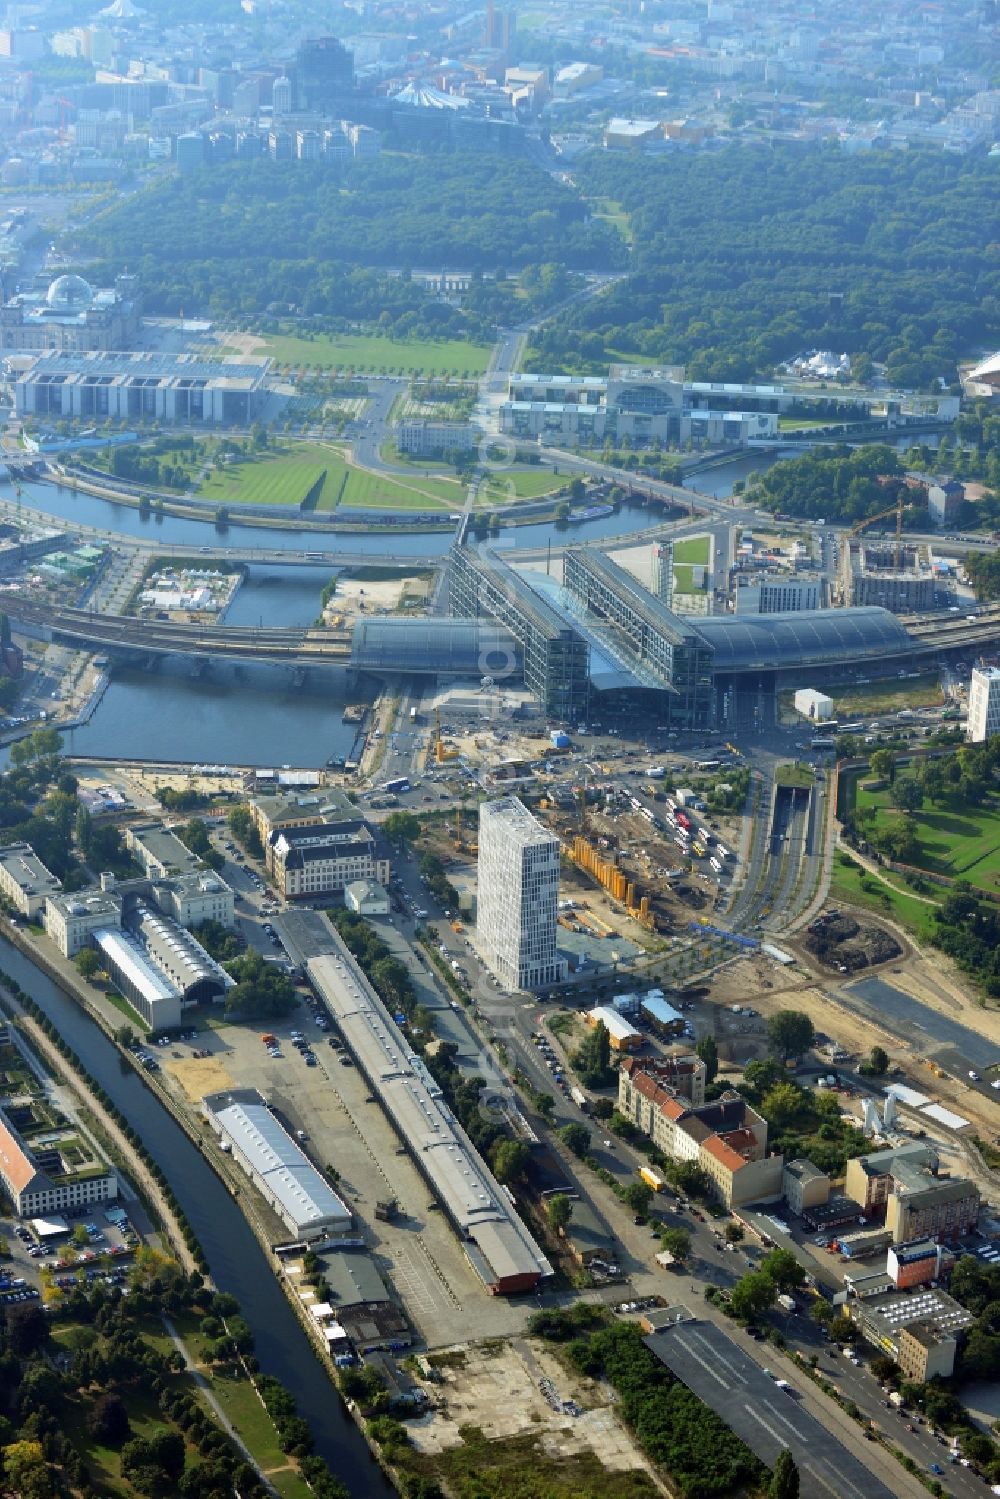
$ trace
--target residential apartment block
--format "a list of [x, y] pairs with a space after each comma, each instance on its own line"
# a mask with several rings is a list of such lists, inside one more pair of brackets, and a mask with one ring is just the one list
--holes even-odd
[[781, 1199], [783, 1157], [767, 1151], [767, 1124], [738, 1093], [727, 1091], [715, 1102], [693, 1106], [663, 1082], [661, 1065], [626, 1059], [619, 1073], [619, 1109], [665, 1153], [676, 1161], [692, 1161], [708, 1175], [716, 1195], [727, 1208]]

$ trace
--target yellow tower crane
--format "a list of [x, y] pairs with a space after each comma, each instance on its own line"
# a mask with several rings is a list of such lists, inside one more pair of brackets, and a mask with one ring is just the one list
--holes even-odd
[[876, 522], [894, 515], [896, 519], [894, 561], [895, 570], [899, 572], [902, 555], [902, 530], [904, 509], [912, 508], [912, 503], [903, 499], [903, 489], [899, 490], [895, 504], [872, 516], [865, 518], [850, 529], [847, 540], [849, 549], [850, 541]]

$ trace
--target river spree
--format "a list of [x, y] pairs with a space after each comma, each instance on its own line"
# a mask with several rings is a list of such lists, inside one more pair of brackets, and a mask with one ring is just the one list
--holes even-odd
[[236, 1296], [253, 1330], [262, 1371], [275, 1377], [291, 1392], [314, 1437], [316, 1448], [357, 1499], [389, 1499], [394, 1491], [372, 1459], [365, 1442], [333, 1392], [329, 1376], [287, 1302], [263, 1252], [235, 1203], [193, 1144], [106, 1037], [78, 1006], [5, 939], [0, 938], [0, 968], [10, 974], [35, 1000], [134, 1127], [169, 1180], [206, 1254], [215, 1284]]
[[[67, 736], [67, 751], [75, 755], [306, 767], [321, 767], [329, 758], [349, 758], [355, 731], [342, 723], [343, 705], [358, 693], [341, 670], [312, 671], [298, 685], [289, 669], [210, 663], [196, 676], [189, 661], [153, 662], [149, 671], [115, 667], [110, 685], [90, 720]], [[376, 565], [380, 554], [413, 555], [415, 559], [441, 556], [452, 543], [452, 531], [418, 534], [389, 531], [325, 533], [238, 526], [218, 529], [213, 521], [155, 515], [55, 484], [29, 482], [21, 486], [23, 503], [73, 525], [114, 532], [152, 546], [188, 545], [348, 552]], [[252, 568], [224, 618], [231, 625], [308, 625], [319, 616], [321, 592], [333, 570], [320, 564], [313, 568]], [[579, 524], [540, 523], [504, 530], [504, 550], [565, 545], [568, 541], [613, 539], [652, 524], [661, 512], [637, 504], [623, 505], [618, 512]], [[771, 454], [744, 454], [692, 481], [707, 493], [723, 496], [750, 471], [773, 462]]]

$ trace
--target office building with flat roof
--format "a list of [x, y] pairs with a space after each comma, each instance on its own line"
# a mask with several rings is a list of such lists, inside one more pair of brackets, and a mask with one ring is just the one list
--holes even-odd
[[[973, 1314], [942, 1290], [929, 1287], [921, 1290], [893, 1291], [849, 1300], [847, 1311], [869, 1342], [902, 1363], [904, 1357], [909, 1367], [917, 1368], [925, 1363], [936, 1372], [943, 1372], [950, 1358], [952, 1367], [959, 1341], [975, 1320]], [[905, 1332], [910, 1332], [912, 1341], [903, 1342]]]
[[734, 595], [734, 610], [737, 615], [785, 613], [815, 610], [823, 606], [823, 580], [819, 578], [800, 578], [778, 575], [758, 575], [745, 578], [737, 577]]
[[160, 823], [126, 825], [125, 832], [126, 848], [140, 860], [147, 878], [156, 879], [167, 879], [179, 875], [192, 873], [202, 868], [202, 861], [169, 829]]
[[977, 666], [972, 669], [968, 699], [968, 714], [966, 735], [968, 742], [983, 743], [1000, 732], [1000, 668], [993, 666]]
[[88, 946], [93, 935], [102, 930], [119, 929], [122, 923], [123, 897], [117, 892], [92, 889], [76, 893], [49, 896], [45, 902], [44, 923], [47, 933], [64, 957], [73, 958], [83, 947]]
[[210, 920], [227, 927], [235, 926], [235, 897], [233, 891], [221, 876], [210, 870], [201, 870], [153, 881], [152, 891], [157, 907], [182, 927], [190, 929]]
[[57, 352], [38, 356], [14, 381], [16, 414], [44, 421], [79, 420], [88, 421], [121, 420], [129, 424], [142, 421], [204, 425], [247, 426], [257, 419], [267, 398], [266, 379], [271, 361], [210, 361], [186, 354], [102, 352], [81, 353]]
[[62, 891], [61, 881], [46, 868], [29, 844], [22, 842], [0, 848], [0, 892], [20, 914], [33, 919], [42, 911], [49, 897]]
[[655, 675], [669, 692], [669, 714], [671, 723], [693, 730], [707, 729], [713, 723], [713, 650], [697, 629], [677, 615], [627, 571], [598, 549], [570, 548], [564, 553], [563, 570], [565, 587], [592, 614], [607, 622], [621, 637], [629, 652]]
[[560, 840], [540, 824], [516, 797], [506, 797], [480, 805], [477, 880], [477, 927], [484, 958], [500, 982], [510, 991], [543, 989], [564, 980], [567, 962], [559, 956], [556, 943], [560, 870]]

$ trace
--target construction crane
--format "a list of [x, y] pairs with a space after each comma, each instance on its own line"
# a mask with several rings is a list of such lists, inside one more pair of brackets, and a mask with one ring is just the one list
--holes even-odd
[[877, 521], [895, 515], [896, 521], [894, 559], [895, 571], [900, 571], [902, 554], [902, 527], [904, 510], [910, 508], [913, 503], [904, 500], [901, 488], [894, 505], [872, 516], [865, 518], [850, 529], [847, 538], [848, 549], [852, 540]]

